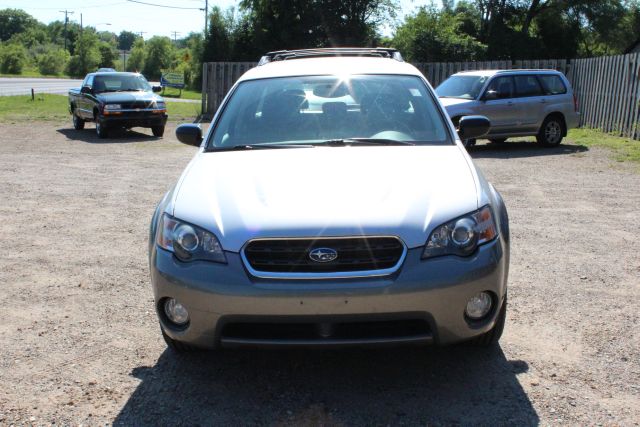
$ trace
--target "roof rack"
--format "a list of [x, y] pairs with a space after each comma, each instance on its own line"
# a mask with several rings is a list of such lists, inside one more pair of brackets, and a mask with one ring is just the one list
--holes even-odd
[[264, 65], [270, 62], [296, 59], [320, 57], [374, 57], [395, 59], [400, 62], [404, 62], [403, 58], [398, 50], [393, 48], [319, 48], [317, 49], [285, 50], [270, 52], [262, 56], [258, 64], [259, 66]]

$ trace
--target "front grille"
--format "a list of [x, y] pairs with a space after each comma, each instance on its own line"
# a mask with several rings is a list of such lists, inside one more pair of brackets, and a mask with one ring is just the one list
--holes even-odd
[[[244, 248], [244, 257], [253, 271], [269, 273], [343, 273], [372, 271], [392, 269], [398, 265], [404, 253], [405, 248], [402, 242], [396, 237], [355, 237], [351, 238], [293, 239], [269, 239], [252, 241]], [[319, 262], [311, 259], [310, 252], [320, 248], [327, 248], [333, 250], [338, 255], [334, 260], [327, 262]]]
[[149, 101], [133, 101], [135, 102], [123, 103], [121, 104], [123, 109], [144, 109], [151, 108], [153, 102]]

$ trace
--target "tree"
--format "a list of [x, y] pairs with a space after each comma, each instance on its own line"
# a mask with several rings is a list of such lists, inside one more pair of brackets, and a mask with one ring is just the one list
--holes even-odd
[[404, 24], [398, 28], [392, 43], [403, 52], [408, 60], [422, 62], [465, 61], [482, 59], [486, 51], [486, 46], [476, 40], [472, 37], [460, 31], [460, 26], [462, 22], [457, 15], [443, 11], [439, 11], [433, 7], [427, 8], [423, 7], [416, 14], [407, 17]]
[[0, 44], [0, 72], [10, 74], [21, 74], [27, 58], [26, 51], [23, 47], [17, 44], [12, 43], [1, 46]]
[[25, 32], [25, 31], [38, 25], [38, 21], [33, 17], [22, 10], [16, 9], [2, 9], [0, 12], [0, 41], [4, 42], [10, 39], [13, 35]]
[[106, 42], [100, 42], [98, 45], [100, 56], [100, 61], [98, 66], [101, 68], [115, 68], [115, 61], [117, 60], [118, 56], [112, 45]]
[[145, 43], [142, 38], [138, 38], [134, 43], [132, 48], [131, 53], [127, 60], [127, 71], [134, 71], [139, 72], [143, 70], [145, 64], [146, 54], [145, 47]]
[[174, 57], [174, 48], [172, 42], [168, 37], [154, 36], [146, 42], [146, 50], [145, 61], [143, 69], [143, 73], [147, 78], [156, 79], [160, 78], [162, 70], [170, 68]]
[[57, 46], [50, 46], [42, 53], [37, 56], [36, 60], [40, 73], [44, 75], [59, 75], [65, 68], [70, 58], [69, 52]]
[[95, 33], [88, 31], [83, 31], [83, 33], [77, 38], [74, 49], [75, 53], [71, 58], [67, 67], [69, 75], [76, 77], [81, 77], [94, 70], [98, 67], [101, 59], [100, 51], [98, 45], [98, 39]]
[[131, 49], [134, 43], [138, 37], [135, 33], [126, 30], [119, 33], [118, 37], [118, 49], [127, 51]]

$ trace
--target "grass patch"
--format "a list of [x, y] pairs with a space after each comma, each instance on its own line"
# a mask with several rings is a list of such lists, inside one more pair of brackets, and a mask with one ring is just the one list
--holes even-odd
[[627, 138], [605, 133], [598, 130], [580, 128], [582, 129], [573, 129], [569, 131], [567, 138], [576, 144], [591, 147], [602, 147], [608, 149], [612, 152], [613, 159], [619, 162], [631, 161], [632, 162], [640, 163], [640, 142]]
[[[33, 102], [30, 95], [26, 96], [0, 96], [0, 122], [33, 121], [58, 121], [71, 120], [68, 110], [68, 98], [64, 95], [39, 94]], [[201, 103], [192, 103], [170, 102], [167, 102], [167, 109], [170, 121], [185, 121], [192, 122], [200, 113]]]
[[161, 95], [168, 98], [176, 98], [196, 100], [201, 100], [203, 95], [199, 92], [193, 90], [183, 89], [181, 94], [179, 97], [180, 89], [170, 88], [166, 87]]

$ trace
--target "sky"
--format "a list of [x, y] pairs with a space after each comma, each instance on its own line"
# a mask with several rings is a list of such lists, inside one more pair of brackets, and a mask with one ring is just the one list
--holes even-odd
[[[202, 31], [204, 26], [204, 12], [197, 9], [204, 8], [205, 0], [138, 0], [144, 2], [191, 9], [180, 9], [150, 6], [123, 0], [0, 0], [0, 9], [9, 8], [23, 9], [41, 22], [47, 23], [57, 20], [64, 21], [64, 10], [73, 11], [68, 19], [79, 23], [82, 14], [83, 25], [95, 27], [99, 31], [108, 31], [119, 33], [123, 30], [138, 32], [144, 32], [142, 37], [147, 38], [157, 35], [174, 38], [173, 31], [178, 32], [177, 37], [181, 38], [192, 32]], [[422, 1], [416, 0], [400, 0], [401, 8], [400, 15], [410, 14], [419, 5], [429, 4], [429, 0]], [[218, 6], [224, 10], [230, 6], [237, 6], [239, 0], [209, 0], [209, 6]], [[387, 35], [391, 32], [390, 27], [382, 31]]]

